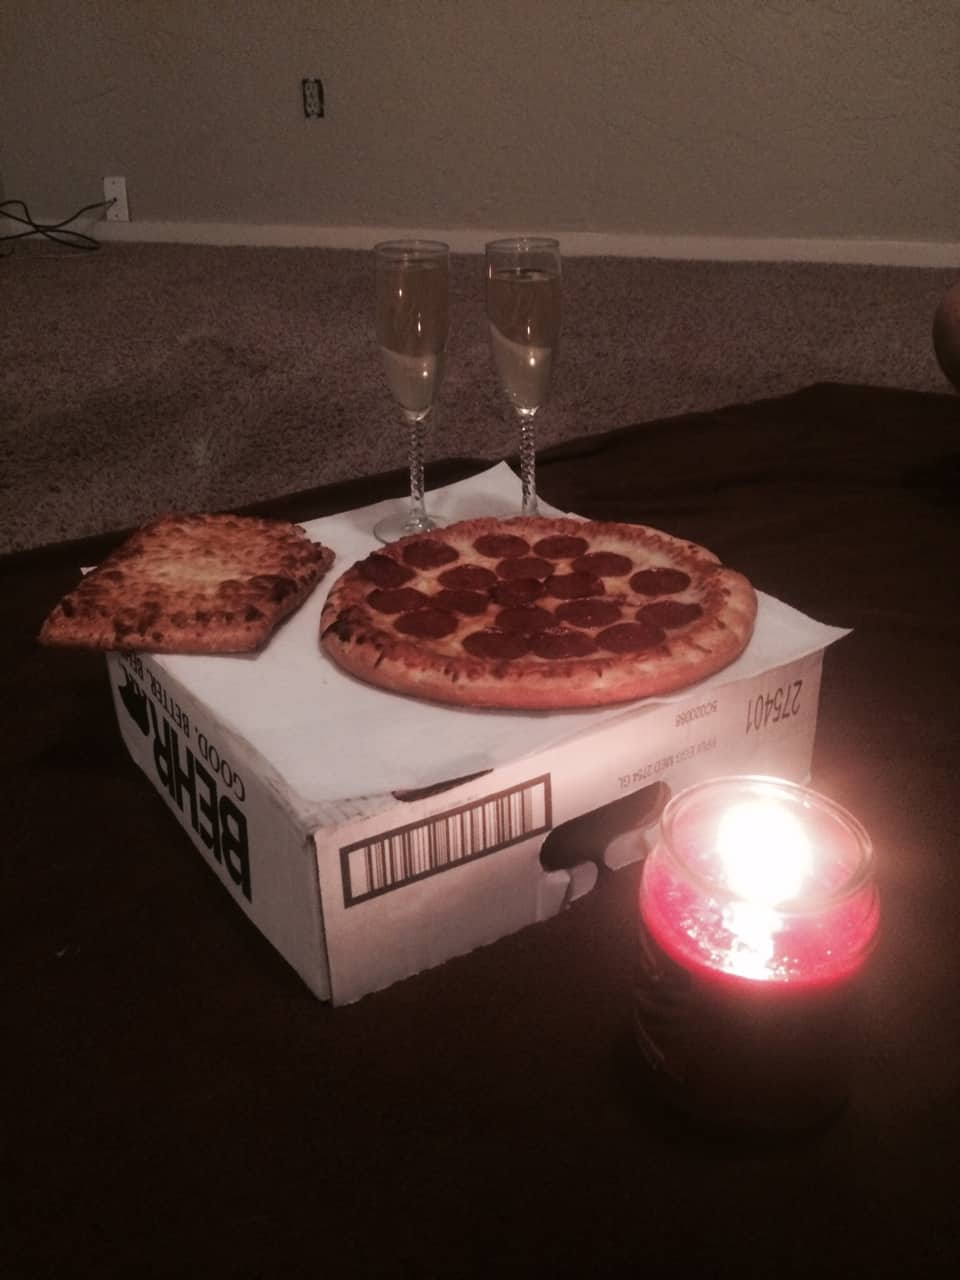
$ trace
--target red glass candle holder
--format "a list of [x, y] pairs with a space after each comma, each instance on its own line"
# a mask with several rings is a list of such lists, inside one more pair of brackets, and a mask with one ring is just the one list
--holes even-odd
[[867, 959], [875, 943], [879, 917], [871, 840], [859, 821], [831, 800], [797, 785], [766, 777], [729, 777], [698, 784], [675, 796], [663, 810], [659, 841], [644, 866], [639, 897], [639, 952], [634, 1009], [635, 1036], [643, 1059], [668, 1101], [715, 1129], [777, 1131], [803, 1129], [824, 1122], [840, 1109], [848, 1096], [850, 1060], [856, 1037], [853, 1007]]

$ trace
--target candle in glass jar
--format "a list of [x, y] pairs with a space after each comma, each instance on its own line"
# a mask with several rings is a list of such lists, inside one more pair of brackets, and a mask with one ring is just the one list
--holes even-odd
[[767, 777], [722, 778], [695, 786], [673, 798], [662, 814], [660, 839], [644, 867], [640, 891], [640, 941], [634, 1024], [643, 1057], [672, 1102], [722, 1128], [784, 1129], [810, 1126], [838, 1109], [845, 1099], [853, 1028], [851, 1013], [861, 974], [875, 940], [879, 915], [870, 839], [860, 823], [831, 800], [796, 785]]

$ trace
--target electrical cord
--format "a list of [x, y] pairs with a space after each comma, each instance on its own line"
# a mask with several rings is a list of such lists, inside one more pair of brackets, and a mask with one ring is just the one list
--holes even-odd
[[[69, 217], [57, 223], [47, 224], [37, 222], [31, 215], [25, 201], [13, 199], [0, 202], [0, 216], [28, 227], [26, 231], [16, 232], [0, 236], [0, 242], [21, 240], [36, 235], [40, 235], [51, 241], [77, 250], [88, 251], [100, 249], [100, 244], [96, 239], [79, 231], [69, 228], [68, 224], [91, 210], [108, 207], [115, 203], [115, 199], [97, 202], [85, 206]], [[8, 211], [8, 206], [18, 206], [22, 211], [22, 216]]]

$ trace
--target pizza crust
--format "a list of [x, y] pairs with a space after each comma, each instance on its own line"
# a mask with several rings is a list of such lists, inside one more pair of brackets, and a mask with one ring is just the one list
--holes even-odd
[[[722, 566], [713, 552], [649, 527], [568, 519], [518, 517], [464, 521], [428, 535], [457, 549], [460, 565], [480, 562], [472, 544], [487, 533], [517, 533], [531, 544], [550, 535], [586, 536], [591, 551], [630, 555], [637, 568], [680, 569], [690, 577], [690, 585], [679, 597], [702, 605], [702, 615], [690, 624], [667, 631], [663, 643], [634, 653], [596, 652], [585, 657], [546, 659], [530, 656], [498, 660], [474, 658], [462, 648], [463, 637], [491, 620], [473, 616], [461, 617], [455, 631], [436, 639], [403, 636], [366, 602], [372, 585], [356, 564], [331, 587], [321, 620], [321, 645], [340, 666], [365, 681], [389, 690], [462, 706], [535, 710], [587, 707], [634, 700], [687, 687], [725, 667], [741, 653], [752, 635], [757, 605], [754, 590], [744, 575]], [[605, 596], [622, 601], [627, 618], [649, 597], [635, 597], [624, 581], [604, 578]], [[444, 566], [420, 571], [413, 586], [432, 595]], [[386, 546], [381, 554], [401, 564], [406, 545], [424, 538], [420, 535]]]
[[163, 515], [135, 532], [57, 604], [43, 623], [38, 639], [45, 645], [110, 650], [136, 650], [161, 653], [246, 653], [260, 649], [281, 620], [298, 608], [334, 562], [334, 552], [321, 544], [312, 542], [301, 527], [286, 522], [231, 515]]

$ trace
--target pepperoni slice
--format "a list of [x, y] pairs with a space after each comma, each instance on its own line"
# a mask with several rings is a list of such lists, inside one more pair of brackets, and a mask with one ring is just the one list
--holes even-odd
[[424, 538], [409, 543], [403, 547], [401, 554], [405, 563], [420, 569], [429, 569], [453, 562], [459, 558], [459, 554], [455, 548], [439, 539]]
[[486, 557], [498, 560], [527, 555], [530, 549], [528, 541], [518, 535], [508, 534], [486, 534], [480, 536], [474, 541], [473, 546], [478, 553]]
[[567, 574], [554, 574], [547, 580], [545, 587], [546, 593], [556, 598], [571, 599], [604, 595], [604, 587], [601, 579], [592, 574], [575, 572]]
[[611, 599], [594, 599], [587, 598], [565, 601], [556, 608], [555, 617], [563, 622], [582, 628], [595, 628], [608, 626], [620, 620], [622, 613], [620, 605]]
[[595, 551], [581, 556], [572, 563], [572, 569], [576, 572], [590, 573], [598, 576], [611, 577], [624, 576], [633, 568], [633, 561], [628, 557], [617, 553], [602, 551]]
[[408, 587], [389, 589], [376, 588], [367, 595], [367, 603], [374, 609], [385, 614], [397, 614], [415, 610], [423, 607], [430, 603], [430, 597], [416, 588]]
[[659, 628], [642, 621], [620, 622], [599, 632], [596, 638], [597, 644], [607, 650], [618, 653], [631, 653], [654, 647], [664, 640], [664, 632]]
[[495, 602], [505, 606], [529, 603], [544, 594], [544, 585], [535, 578], [522, 578], [514, 580], [500, 582], [490, 590], [490, 595]]
[[444, 589], [433, 598], [432, 603], [439, 608], [447, 610], [461, 615], [470, 616], [480, 615], [486, 612], [489, 602], [489, 597], [485, 594], [476, 591]]
[[684, 590], [690, 585], [691, 579], [685, 572], [671, 568], [656, 568], [637, 571], [628, 582], [632, 590], [638, 594], [651, 596], [676, 593]]
[[374, 552], [358, 563], [358, 570], [362, 575], [377, 586], [383, 588], [396, 588], [408, 582], [416, 575], [412, 569], [383, 554]]
[[538, 557], [525, 556], [505, 559], [498, 564], [496, 571], [499, 578], [505, 580], [513, 580], [523, 578], [531, 578], [539, 580], [546, 580], [553, 572], [553, 566], [547, 561]]
[[428, 607], [401, 614], [393, 623], [395, 629], [404, 634], [419, 638], [437, 639], [447, 635], [456, 630], [458, 623], [456, 615], [447, 610], [431, 607]]
[[572, 535], [550, 535], [536, 542], [532, 549], [536, 555], [554, 560], [569, 559], [582, 555], [589, 550], [589, 542], [584, 538]]
[[472, 656], [485, 660], [498, 661], [520, 658], [529, 652], [530, 644], [528, 637], [515, 633], [507, 633], [494, 629], [487, 629], [467, 634], [462, 640], [463, 649]]
[[479, 591], [485, 591], [497, 582], [497, 576], [491, 569], [477, 565], [463, 564], [444, 570], [438, 576], [438, 581], [444, 587], [456, 590]]
[[669, 600], [659, 600], [653, 603], [642, 606], [636, 615], [639, 619], [661, 628], [674, 628], [686, 625], [700, 618], [704, 611], [698, 603]]
[[499, 629], [506, 632], [530, 635], [556, 625], [553, 613], [536, 605], [528, 606], [505, 608], [497, 615], [496, 624]]
[[533, 651], [538, 657], [551, 660], [556, 659], [566, 659], [582, 657], [596, 651], [596, 644], [593, 638], [582, 631], [577, 631], [555, 627], [549, 630], [541, 632], [530, 638]]

